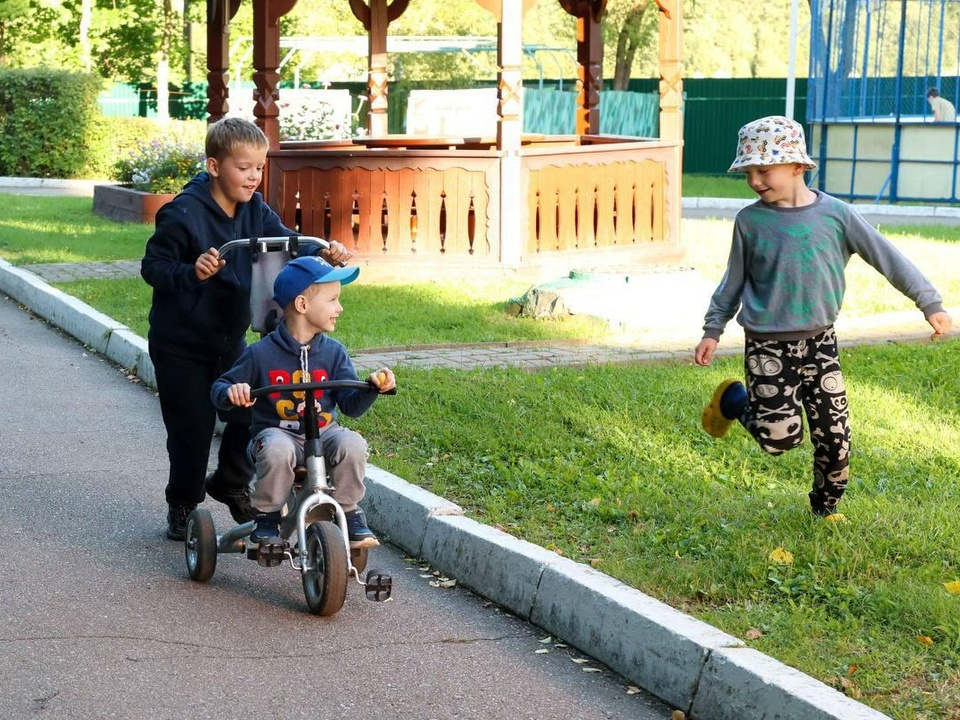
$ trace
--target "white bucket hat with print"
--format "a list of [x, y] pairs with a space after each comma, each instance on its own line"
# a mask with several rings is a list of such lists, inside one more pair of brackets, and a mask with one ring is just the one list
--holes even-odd
[[767, 166], [783, 164], [800, 164], [811, 170], [816, 168], [816, 163], [811, 160], [806, 151], [806, 142], [802, 126], [795, 121], [783, 116], [768, 116], [748, 123], [741, 128], [738, 135], [737, 156], [727, 172], [744, 172], [748, 166]]

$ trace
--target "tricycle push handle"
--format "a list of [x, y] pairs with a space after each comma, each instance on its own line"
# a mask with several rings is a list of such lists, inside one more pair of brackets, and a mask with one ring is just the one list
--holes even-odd
[[218, 251], [221, 257], [237, 248], [248, 248], [254, 254], [272, 251], [281, 251], [289, 253], [293, 256], [297, 256], [299, 245], [314, 245], [326, 250], [331, 244], [326, 240], [318, 237], [293, 235], [287, 236], [252, 238], [232, 240], [221, 246]]

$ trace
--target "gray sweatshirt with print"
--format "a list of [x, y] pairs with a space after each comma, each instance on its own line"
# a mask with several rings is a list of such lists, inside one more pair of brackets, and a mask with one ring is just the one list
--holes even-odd
[[790, 339], [813, 335], [835, 323], [845, 294], [845, 268], [852, 255], [856, 254], [882, 274], [895, 288], [915, 302], [926, 317], [943, 310], [942, 297], [925, 276], [886, 238], [872, 226], [850, 205], [824, 193], [814, 191], [817, 196], [813, 204], [796, 208], [782, 208], [758, 201], [742, 209], [736, 216], [731, 249], [725, 274], [711, 300], [703, 328], [705, 338], [719, 339], [726, 325], [735, 316], [747, 333]]

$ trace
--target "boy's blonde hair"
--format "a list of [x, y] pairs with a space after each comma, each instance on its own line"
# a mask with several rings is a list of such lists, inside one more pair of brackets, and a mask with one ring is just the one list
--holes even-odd
[[210, 125], [207, 132], [205, 144], [205, 153], [208, 158], [213, 158], [220, 161], [231, 155], [241, 146], [252, 146], [258, 148], [269, 148], [269, 140], [260, 128], [255, 124], [245, 119], [234, 117], [226, 117]]

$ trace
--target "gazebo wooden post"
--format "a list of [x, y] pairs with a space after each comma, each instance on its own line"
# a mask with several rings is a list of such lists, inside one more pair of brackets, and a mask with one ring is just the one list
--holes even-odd
[[598, 134], [600, 126], [600, 93], [602, 86], [602, 68], [603, 46], [600, 19], [606, 5], [606, 0], [559, 0], [565, 11], [577, 18], [577, 30], [578, 94], [575, 124], [576, 135]]
[[522, 58], [523, 54], [522, 27], [524, 9], [522, 0], [502, 0], [498, 25], [498, 109], [497, 147], [503, 153], [500, 165], [500, 262], [510, 265], [517, 264], [521, 259], [524, 242], [524, 232], [521, 208], [526, 203], [522, 188], [522, 161], [520, 155], [522, 128]]
[[387, 40], [388, 28], [387, 5], [386, 0], [370, 0], [370, 21], [368, 31], [368, 86], [369, 102], [368, 131], [372, 137], [386, 136], [389, 132], [388, 123], [388, 86], [389, 82], [388, 69]]
[[206, 108], [209, 123], [213, 123], [225, 117], [229, 109], [228, 101], [229, 93], [229, 34], [230, 22], [240, 7], [240, 0], [207, 0], [207, 72], [208, 87], [207, 91], [208, 101]]
[[657, 0], [659, 11], [659, 38], [660, 98], [659, 135], [661, 139], [678, 141], [674, 153], [675, 178], [668, 178], [667, 191], [668, 221], [672, 237], [679, 238], [681, 212], [682, 174], [683, 118], [682, 107], [683, 101], [682, 24], [682, 0]]
[[368, 33], [368, 87], [369, 111], [367, 128], [371, 137], [381, 137], [389, 134], [388, 119], [388, 88], [389, 82], [387, 44], [389, 24], [400, 16], [408, 6], [409, 0], [394, 0], [388, 5], [386, 0], [371, 0], [368, 6], [362, 0], [349, 0], [351, 11]]
[[280, 38], [279, 19], [293, 9], [297, 0], [253, 0], [253, 23], [254, 105], [253, 111], [256, 121], [268, 138], [271, 149], [279, 149], [279, 130], [277, 102], [279, 98], [279, 88]]

